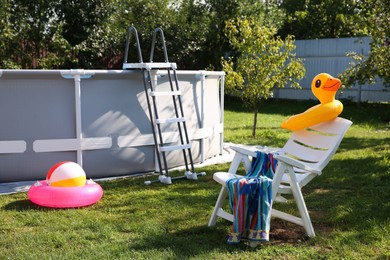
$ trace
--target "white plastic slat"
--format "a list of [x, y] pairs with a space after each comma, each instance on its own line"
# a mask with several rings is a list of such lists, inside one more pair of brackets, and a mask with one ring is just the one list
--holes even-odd
[[305, 161], [314, 162], [318, 162], [322, 160], [326, 157], [326, 152], [327, 154], [328, 150], [316, 150], [309, 147], [306, 147], [294, 142], [294, 141], [290, 139], [283, 148], [283, 150], [286, 154], [290, 154], [296, 157]]
[[176, 95], [177, 96], [182, 95], [182, 92], [180, 91], [153, 91], [149, 92], [149, 95], [152, 96], [172, 96]]
[[293, 133], [290, 139], [295, 140], [304, 144], [308, 146], [310, 146], [318, 148], [327, 148], [331, 147], [335, 144], [334, 143], [338, 141], [339, 137], [338, 135], [324, 135], [314, 131], [301, 130]]
[[165, 152], [179, 150], [189, 149], [191, 148], [191, 144], [186, 144], [184, 145], [173, 145], [160, 147], [160, 151]]
[[344, 135], [345, 132], [349, 127], [352, 123], [352, 122], [343, 118], [337, 117], [335, 119], [318, 124], [308, 128], [321, 132], [331, 134], [335, 134]]
[[168, 118], [160, 119], [162, 118], [156, 119], [156, 122], [157, 124], [170, 123], [184, 122], [187, 120], [183, 117], [178, 117], [180, 118]]
[[24, 153], [26, 150], [26, 143], [27, 142], [19, 140], [21, 141], [0, 141], [0, 154], [3, 153]]

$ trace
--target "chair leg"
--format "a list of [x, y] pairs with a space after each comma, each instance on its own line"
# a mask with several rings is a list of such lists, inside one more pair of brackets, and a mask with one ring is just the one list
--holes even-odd
[[209, 227], [217, 225], [216, 224], [219, 210], [222, 210], [222, 206], [223, 206], [228, 194], [226, 188], [222, 186], [221, 190], [219, 194], [218, 198], [208, 224]]
[[[208, 224], [209, 227], [216, 225], [217, 218], [220, 217], [232, 222], [233, 222], [234, 217], [232, 216], [234, 215], [224, 211], [222, 207], [223, 207], [225, 201], [228, 196], [228, 191], [223, 185], [219, 194], [218, 198]], [[234, 174], [236, 173], [241, 163], [243, 163], [246, 171], [250, 170], [251, 163], [247, 155], [236, 152], [234, 156], [233, 160], [230, 165], [228, 172]]]
[[300, 188], [299, 183], [296, 177], [294, 172], [289, 171], [288, 174], [290, 178], [290, 184], [291, 190], [297, 205], [302, 221], [303, 226], [306, 232], [309, 237], [315, 237], [315, 234], [307, 208]]
[[306, 232], [309, 237], [314, 237], [315, 235], [314, 229], [312, 225], [300, 187], [294, 171], [292, 167], [281, 162], [280, 162], [275, 173], [273, 180], [273, 200], [275, 200], [282, 177], [284, 174], [288, 174], [290, 187], [296, 203], [301, 218], [273, 209], [272, 214], [275, 217], [280, 218], [293, 223], [303, 226]]
[[280, 162], [277, 167], [272, 181], [272, 201], [275, 201], [281, 181], [283, 176], [287, 170], [286, 164], [282, 162]]

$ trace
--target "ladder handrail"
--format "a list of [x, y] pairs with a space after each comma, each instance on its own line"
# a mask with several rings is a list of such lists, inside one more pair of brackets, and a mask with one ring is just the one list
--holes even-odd
[[124, 63], [127, 63], [129, 47], [130, 41], [131, 33], [133, 33], [136, 41], [137, 52], [138, 54], [139, 63], [143, 63], [143, 61], [139, 39], [138, 34], [136, 29], [133, 25], [129, 27], [127, 31], [126, 44], [125, 50]]
[[154, 30], [153, 35], [151, 50], [150, 57], [150, 62], [153, 62], [154, 53], [156, 40], [157, 33], [160, 32], [161, 37], [162, 47], [164, 55], [165, 62], [169, 62], [168, 60], [168, 56], [166, 47], [164, 34], [162, 29], [159, 27]]
[[[127, 31], [125, 54], [124, 60], [123, 69], [141, 69], [143, 74], [143, 80], [152, 131], [155, 145], [155, 149], [160, 176], [159, 180], [164, 183], [170, 184], [171, 182], [167, 161], [167, 152], [178, 150], [182, 150], [184, 160], [186, 169], [185, 178], [196, 180], [198, 175], [195, 173], [191, 151], [192, 146], [188, 134], [187, 127], [182, 104], [181, 93], [178, 82], [176, 71], [176, 63], [169, 63], [168, 56], [164, 34], [162, 28], [156, 28], [153, 33], [152, 43], [150, 55], [150, 63], [144, 63], [142, 57], [138, 34], [135, 27], [132, 24]], [[160, 96], [157, 91], [157, 78], [156, 82], [151, 78], [155, 75], [152, 71], [157, 69], [167, 69], [170, 88], [169, 95], [171, 95], [175, 113], [175, 117], [169, 118], [159, 118], [159, 115], [156, 96]], [[164, 141], [161, 125], [166, 123], [176, 123], [178, 128], [180, 144], [170, 145]], [[139, 60], [139, 64], [131, 63], [127, 63], [131, 34], [134, 34]], [[153, 63], [154, 54], [156, 46], [157, 34], [160, 34], [161, 45], [164, 56], [164, 62]], [[168, 93], [164, 91], [164, 96]], [[190, 162], [191, 169], [188, 167]]]

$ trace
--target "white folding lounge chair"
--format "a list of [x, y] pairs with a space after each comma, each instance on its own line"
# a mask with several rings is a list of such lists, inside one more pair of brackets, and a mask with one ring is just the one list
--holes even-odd
[[[309, 237], [314, 237], [315, 233], [310, 218], [301, 190], [306, 185], [315, 177], [320, 175], [335, 153], [345, 134], [353, 122], [339, 117], [332, 120], [321, 123], [306, 129], [293, 132], [291, 136], [283, 148], [279, 151], [274, 153], [274, 158], [278, 160], [278, 163], [273, 180], [273, 192], [272, 197], [274, 202], [288, 202], [282, 195], [285, 194], [292, 194], [297, 206], [300, 218], [272, 208], [272, 216], [286, 220], [299, 225], [303, 226], [306, 232]], [[216, 172], [213, 176], [214, 180], [222, 185], [222, 187], [209, 222], [208, 226], [215, 226], [218, 216], [233, 222], [233, 215], [223, 210], [224, 202], [228, 194], [225, 185], [226, 181], [231, 178], [240, 177], [235, 173], [242, 162], [247, 173], [251, 169], [250, 158], [256, 157], [256, 153], [241, 147], [232, 147], [236, 152], [228, 172]]]

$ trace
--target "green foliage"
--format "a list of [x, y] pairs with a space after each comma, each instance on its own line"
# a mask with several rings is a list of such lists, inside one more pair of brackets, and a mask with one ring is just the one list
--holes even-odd
[[[163, 29], [165, 34], [171, 30], [172, 24], [168, 22], [175, 13], [175, 10], [168, 7], [169, 0], [160, 0], [156, 1], [148, 0], [119, 0], [115, 2], [117, 7], [112, 14], [112, 23], [110, 24], [111, 30], [118, 42], [116, 46], [118, 52], [122, 52], [125, 47], [125, 40], [128, 26], [134, 25], [138, 32], [141, 47], [144, 61], [148, 61], [149, 57], [152, 35], [153, 30], [159, 26]], [[129, 62], [137, 62], [138, 60], [136, 49], [129, 49]], [[160, 52], [156, 52], [156, 55], [162, 54]], [[171, 37], [165, 36], [167, 40]], [[162, 57], [161, 56], [157, 56], [157, 59]]]
[[[0, 35], [0, 46], [5, 47], [0, 50], [0, 64], [3, 69], [18, 66], [22, 68], [121, 68], [127, 28], [131, 25], [135, 26], [139, 33], [144, 60], [149, 60], [152, 31], [159, 26], [164, 32], [170, 60], [177, 62], [180, 69], [203, 69], [209, 67], [220, 69], [220, 59], [231, 47], [223, 31], [225, 22], [236, 17], [245, 16], [253, 16], [267, 24], [280, 25], [283, 12], [277, 7], [276, 1], [268, 1], [264, 3], [252, 0], [239, 1], [233, 0], [208, 0], [204, 1], [186, 0], [181, 1], [161, 0], [94, 0], [90, 1], [44, 0], [36, 1], [14, 0], [1, 0], [0, 11], [1, 16]], [[155, 60], [162, 59], [162, 53], [157, 49]], [[130, 58], [134, 57], [134, 53], [130, 53]], [[135, 56], [134, 61], [139, 60]]]
[[[155, 28], [162, 27], [166, 36], [168, 51], [171, 60], [175, 60], [182, 69], [194, 68], [200, 65], [208, 67], [208, 55], [203, 46], [207, 36], [210, 23], [207, 13], [206, 5], [195, 1], [183, 1], [178, 3], [167, 0], [154, 1], [150, 0], [123, 0], [63, 1], [46, 0], [38, 1], [10, 0], [1, 0], [5, 4], [0, 6], [1, 17], [0, 34], [0, 46], [5, 47], [0, 50], [0, 67], [7, 68], [13, 67], [13, 62], [21, 68], [120, 68], [122, 63], [127, 27], [133, 24], [137, 27], [140, 37], [144, 59], [149, 60], [149, 56], [151, 41], [151, 34]], [[156, 59], [161, 59], [161, 52], [156, 51]]]
[[53, 35], [50, 44], [50, 51], [46, 57], [40, 58], [38, 60], [39, 66], [43, 69], [51, 69], [71, 67], [73, 65], [77, 64], [77, 58], [75, 58], [75, 54], [72, 50], [74, 49], [69, 43], [61, 34], [61, 26]]
[[343, 81], [348, 87], [356, 83], [363, 84], [366, 82], [373, 83], [380, 77], [385, 85], [390, 85], [390, 15], [390, 6], [383, 1], [379, 0], [371, 0], [369, 1], [364, 1], [362, 9], [362, 13], [366, 18], [365, 23], [371, 37], [371, 50], [367, 58], [358, 53], [350, 53], [349, 56], [353, 58], [354, 62], [351, 62], [350, 67], [341, 74]]
[[275, 87], [282, 88], [286, 85], [290, 85], [294, 87], [300, 87], [298, 82], [305, 74], [305, 69], [301, 60], [296, 58], [294, 52], [295, 48], [294, 41], [292, 36], [287, 36], [284, 41], [279, 37], [275, 36], [276, 32], [275, 28], [260, 25], [255, 19], [238, 19], [226, 22], [226, 34], [232, 46], [236, 49], [239, 54], [237, 57], [232, 57], [222, 60], [223, 69], [227, 74], [225, 84], [227, 93], [241, 97], [243, 101], [247, 103], [252, 107], [254, 114], [253, 130], [252, 134], [254, 138], [256, 134], [257, 117], [260, 101], [263, 99], [268, 99], [272, 94]]
[[9, 19], [10, 17], [11, 6], [8, 0], [0, 0], [0, 55], [0, 67], [16, 67], [17, 65], [13, 63], [11, 59], [7, 56], [7, 45], [8, 45], [13, 33], [11, 23]]
[[353, 58], [350, 68], [343, 72], [340, 77], [345, 85], [350, 86], [356, 83], [363, 84], [366, 82], [374, 83], [380, 77], [386, 85], [390, 85], [390, 41], [389, 37], [390, 33], [390, 23], [389, 19], [390, 13], [389, 5], [386, 1], [378, 0], [356, 1], [358, 0], [312, 0], [308, 1], [284, 0], [280, 7], [286, 11], [286, 17], [284, 23], [278, 33], [284, 38], [287, 34], [293, 34], [298, 39], [332, 38], [370, 35], [372, 40], [371, 45], [371, 51], [368, 58], [359, 53], [349, 53], [348, 56]]
[[2, 22], [0, 26], [0, 44], [1, 48], [0, 55], [0, 66], [4, 68], [12, 68], [16, 65], [20, 68], [100, 68], [98, 64], [108, 52], [111, 39], [106, 32], [108, 16], [110, 12], [110, 0], [74, 1], [41, 0], [37, 1], [15, 0], [1, 0], [5, 3], [0, 8]]
[[349, 0], [312, 0], [308, 1], [300, 0], [283, 0], [281, 6], [281, 8], [285, 10], [286, 14], [285, 20], [279, 32], [282, 37], [292, 34], [298, 39], [332, 38], [347, 37], [366, 35], [367, 32], [362, 25], [364, 18], [359, 12], [361, 3], [363, 1]]
[[233, 48], [225, 34], [225, 25], [227, 21], [245, 17], [251, 17], [259, 21], [263, 25], [275, 27], [279, 28], [283, 20], [284, 13], [282, 9], [278, 8], [278, 1], [276, 0], [261, 1], [255, 0], [205, 0], [208, 11], [209, 9], [207, 16], [210, 17], [210, 24], [208, 30], [207, 39], [204, 46], [206, 52], [208, 64], [212, 64], [216, 69], [221, 70], [220, 58], [230, 53]]
[[45, 3], [39, 2], [34, 2], [19, 0], [15, 0], [11, 1], [5, 0], [0, 7], [2, 15], [1, 14], [0, 37], [1, 48], [0, 55], [0, 65], [13, 68], [17, 67], [22, 68], [26, 66], [26, 64], [31, 63], [32, 59], [36, 56], [36, 50], [48, 38], [51, 28], [45, 25], [51, 15], [51, 11], [46, 11], [46, 9], [51, 9]]
[[[371, 34], [373, 39], [372, 50], [373, 55], [361, 66], [358, 56], [351, 74], [350, 81], [358, 80], [362, 81], [377, 76], [388, 78], [388, 35], [388, 5], [379, 0], [360, 1], [354, 0], [312, 0], [308, 1], [282, 0], [269, 0], [265, 1], [251, 0], [184, 0], [180, 1], [164, 0], [98, 0], [84, 1], [50, 0], [29, 1], [25, 0], [0, 0], [0, 68], [75, 68], [116, 69], [121, 68], [127, 27], [134, 25], [139, 31], [144, 60], [149, 60], [151, 34], [155, 28], [160, 27], [164, 30], [170, 60], [177, 62], [180, 69], [222, 69], [219, 57], [235, 56], [235, 48], [226, 36], [224, 29], [227, 21], [251, 17], [267, 28], [277, 28], [277, 34], [284, 38], [294, 34], [297, 39], [308, 38], [341, 37], [355, 36]], [[157, 51], [155, 60], [162, 59], [161, 52]]]

